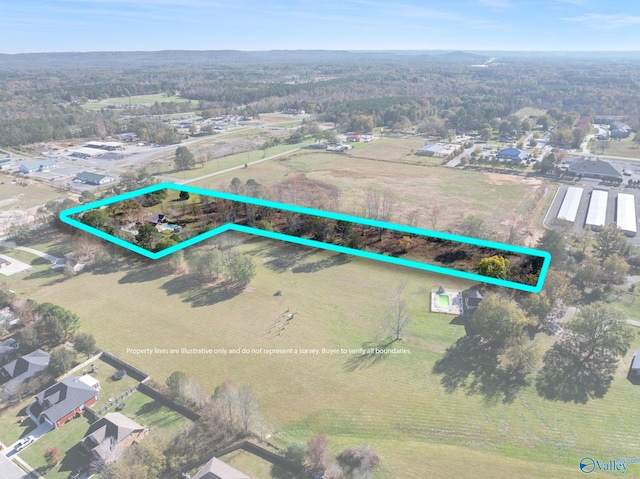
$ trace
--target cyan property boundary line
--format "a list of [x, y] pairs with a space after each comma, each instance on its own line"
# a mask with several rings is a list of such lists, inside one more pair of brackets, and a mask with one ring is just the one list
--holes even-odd
[[[173, 183], [161, 183], [62, 211], [59, 216], [61, 221], [72, 226], [151, 259], [158, 259], [227, 231], [232, 230], [351, 255], [417, 269], [534, 293], [541, 292], [551, 259], [550, 254], [545, 251], [412, 227], [287, 204]], [[76, 220], [72, 216], [86, 211], [130, 199], [165, 188], [185, 192], [259, 206], [326, 218], [423, 236], [464, 243], [476, 246], [496, 249], [522, 255], [536, 256], [544, 259], [536, 285], [529, 285], [420, 262], [308, 239], [231, 223], [226, 224], [157, 252], [152, 252]]]

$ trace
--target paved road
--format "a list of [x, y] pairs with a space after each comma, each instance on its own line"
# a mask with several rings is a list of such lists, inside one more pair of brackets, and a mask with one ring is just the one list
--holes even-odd
[[21, 250], [45, 259], [49, 261], [53, 264], [57, 264], [60, 262], [64, 262], [64, 258], [59, 258], [45, 253], [31, 248], [19, 246], [14, 249]]
[[458, 155], [447, 163], [446, 162], [445, 166], [450, 167], [457, 167], [460, 163], [461, 159], [466, 155], [470, 155], [475, 149], [479, 147], [481, 148], [487, 145], [484, 143], [478, 143], [473, 145], [469, 148], [465, 149], [462, 153]]

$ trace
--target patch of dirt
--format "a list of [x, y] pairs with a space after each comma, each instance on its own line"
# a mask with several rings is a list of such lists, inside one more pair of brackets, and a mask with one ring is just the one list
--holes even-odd
[[530, 185], [539, 185], [543, 182], [540, 179], [536, 178], [523, 177], [518, 175], [514, 175], [488, 172], [484, 174], [488, 183], [499, 185], [506, 184], [516, 184], [518, 183]]

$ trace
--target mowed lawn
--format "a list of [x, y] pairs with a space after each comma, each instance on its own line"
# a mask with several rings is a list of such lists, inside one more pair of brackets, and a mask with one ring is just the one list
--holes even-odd
[[[168, 276], [154, 263], [129, 271], [99, 274], [86, 273], [40, 290], [33, 299], [54, 302], [69, 308], [82, 318], [82, 330], [95, 334], [99, 346], [136, 365], [160, 382], [173, 371], [182, 370], [199, 379], [211, 393], [224, 379], [253, 386], [274, 442], [282, 446], [293, 439], [305, 441], [320, 430], [327, 435], [334, 455], [349, 446], [367, 443], [383, 457], [377, 478], [577, 477], [582, 474], [577, 465], [583, 456], [602, 458], [635, 457], [640, 443], [636, 425], [640, 419], [636, 404], [638, 389], [625, 379], [631, 352], [605, 398], [580, 405], [546, 401], [539, 398], [533, 385], [518, 392], [513, 402], [490, 401], [461, 389], [446, 393], [432, 366], [464, 332], [463, 326], [451, 324], [452, 316], [428, 313], [429, 293], [433, 287], [468, 288], [469, 282], [256, 238], [248, 240], [239, 249], [252, 254], [258, 263], [258, 274], [247, 290], [237, 295], [193, 283], [184, 277]], [[370, 347], [385, 336], [380, 321], [400, 280], [407, 279], [405, 294], [413, 319], [396, 348], [406, 348], [407, 354], [363, 355], [344, 353], [340, 349]], [[210, 349], [202, 354], [180, 353], [182, 347]], [[336, 350], [315, 355], [302, 349]], [[640, 347], [640, 336], [631, 347]]]
[[461, 170], [439, 166], [425, 166], [374, 161], [359, 156], [377, 155], [376, 144], [385, 140], [404, 142], [408, 140], [381, 139], [354, 151], [359, 157], [349, 154], [336, 154], [328, 152], [303, 151], [255, 166], [195, 182], [193, 186], [215, 189], [228, 185], [235, 175], [244, 182], [251, 177], [261, 184], [271, 185], [297, 174], [305, 174], [308, 178], [328, 183], [339, 188], [341, 192], [340, 206], [341, 212], [362, 215], [364, 202], [368, 188], [381, 191], [388, 189], [398, 198], [392, 217], [393, 222], [406, 223], [411, 210], [419, 211], [418, 226], [432, 229], [431, 214], [433, 205], [438, 204], [441, 212], [437, 219], [435, 230], [445, 231], [455, 227], [468, 215], [481, 216], [495, 232], [504, 237], [508, 231], [511, 217], [515, 214], [526, 220], [531, 219], [532, 212], [549, 183], [543, 180], [508, 174]]
[[19, 180], [27, 185], [22, 186], [15, 182], [15, 177], [3, 174], [0, 174], [0, 212], [11, 211], [17, 209], [25, 210], [25, 209], [44, 204], [52, 200], [66, 197], [66, 195], [50, 187], [34, 181], [26, 180]]

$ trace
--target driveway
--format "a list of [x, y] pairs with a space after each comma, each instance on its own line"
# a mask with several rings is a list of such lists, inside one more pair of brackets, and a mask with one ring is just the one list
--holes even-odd
[[[34, 436], [34, 442], [41, 438], [45, 434], [53, 429], [52, 425], [46, 422], [39, 425], [33, 431], [29, 432], [26, 436]], [[38, 425], [38, 420], [31, 412], [31, 406], [36, 403], [33, 403], [27, 407], [26, 411], [29, 416], [34, 423]], [[15, 444], [19, 441], [15, 441], [17, 442], [7, 447], [7, 452], [6, 456], [9, 457], [16, 454], [15, 449]], [[28, 446], [26, 447], [30, 447], [33, 442]]]

